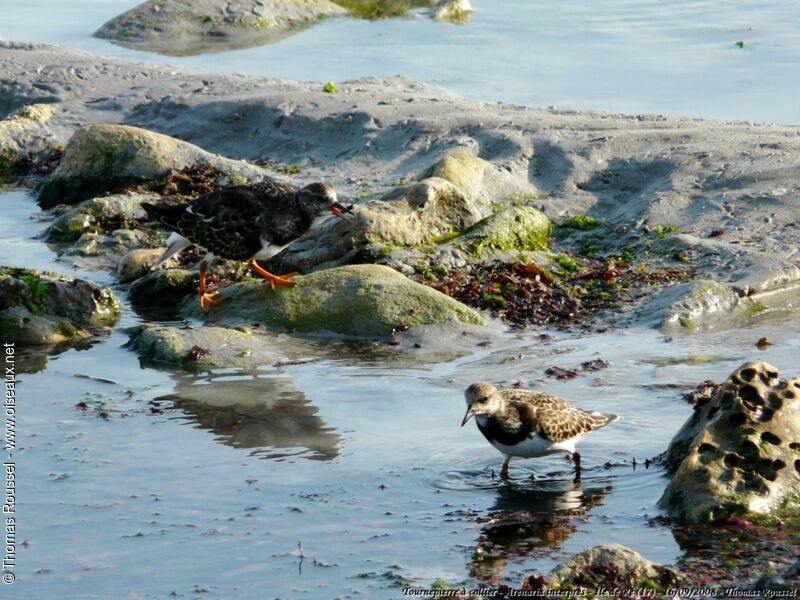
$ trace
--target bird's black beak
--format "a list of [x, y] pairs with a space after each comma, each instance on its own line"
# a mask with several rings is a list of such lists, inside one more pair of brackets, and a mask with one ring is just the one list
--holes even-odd
[[348, 221], [352, 221], [353, 219], [352, 215], [354, 214], [351, 209], [343, 205], [337, 201], [338, 202], [334, 202], [330, 209], [331, 212], [338, 217], [343, 218]]
[[465, 415], [462, 421], [461, 426], [463, 427], [473, 415], [472, 411], [472, 407], [470, 405], [467, 410]]

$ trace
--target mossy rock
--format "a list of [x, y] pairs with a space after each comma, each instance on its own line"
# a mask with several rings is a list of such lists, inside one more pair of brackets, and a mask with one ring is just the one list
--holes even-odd
[[582, 588], [595, 589], [600, 586], [611, 587], [650, 588], [657, 591], [677, 583], [679, 579], [678, 573], [671, 568], [655, 564], [633, 550], [622, 545], [611, 543], [596, 546], [575, 555], [551, 571], [548, 576], [551, 587], [566, 590]]
[[466, 152], [455, 151], [446, 155], [425, 172], [419, 179], [425, 179], [431, 177], [436, 177], [444, 179], [452, 183], [468, 196], [474, 198], [480, 195], [483, 186], [484, 176], [487, 170], [495, 169], [493, 165], [487, 161]]
[[134, 282], [129, 292], [129, 296], [132, 302], [138, 306], [173, 307], [190, 295], [194, 295], [200, 278], [197, 273], [182, 269], [167, 269], [149, 273]]
[[44, 345], [80, 341], [114, 325], [121, 310], [119, 301], [110, 289], [101, 287], [91, 282], [51, 273], [42, 273], [27, 269], [4, 267], [0, 269], [0, 339], [25, 345]]
[[457, 234], [480, 220], [482, 215], [475, 205], [455, 185], [443, 179], [434, 177], [393, 190], [381, 200], [354, 207], [354, 220], [332, 219], [291, 244], [281, 253], [269, 261], [269, 266], [277, 272], [307, 272], [321, 265], [330, 266], [351, 260], [356, 256], [380, 253], [386, 247], [412, 247], [432, 243], [442, 236]]
[[147, 214], [141, 206], [142, 202], [151, 202], [160, 198], [156, 195], [127, 193], [95, 198], [82, 202], [61, 214], [45, 231], [46, 241], [63, 243], [75, 241], [87, 232], [97, 233], [102, 230], [113, 230], [126, 227], [146, 218]]
[[543, 251], [548, 249], [548, 241], [552, 231], [551, 223], [544, 213], [532, 207], [521, 206], [506, 209], [494, 214], [479, 222], [454, 241], [477, 258], [485, 258], [498, 253], [505, 254], [530, 251]]
[[72, 204], [132, 185], [152, 183], [171, 169], [181, 169], [200, 164], [209, 164], [226, 174], [231, 184], [262, 179], [265, 173], [258, 167], [209, 153], [187, 142], [140, 128], [121, 125], [90, 125], [77, 130], [69, 140], [59, 166], [41, 187], [38, 200], [42, 208], [49, 208], [58, 204]]
[[[353, 265], [320, 271], [295, 279], [296, 287], [278, 287], [275, 291], [262, 281], [251, 281], [224, 289], [221, 294], [222, 302], [211, 307], [207, 312], [207, 320], [212, 323], [249, 323], [258, 322], [277, 329], [290, 329], [302, 332], [329, 332], [355, 337], [386, 337], [397, 327], [413, 327], [418, 325], [443, 323], [454, 320], [464, 323], [481, 325], [486, 322], [478, 313], [438, 291], [414, 282], [390, 268], [377, 265]], [[192, 301], [189, 310], [196, 315], [196, 305]]]
[[346, 14], [344, 9], [328, 0], [229, 0], [223, 3], [215, 0], [149, 0], [114, 18], [99, 28], [95, 35], [124, 46], [176, 56], [182, 56], [222, 50], [255, 46], [280, 40], [321, 19]]

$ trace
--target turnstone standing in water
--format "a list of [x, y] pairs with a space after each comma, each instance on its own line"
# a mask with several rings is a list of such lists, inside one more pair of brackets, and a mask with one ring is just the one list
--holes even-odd
[[462, 423], [462, 428], [473, 415], [479, 429], [489, 442], [506, 457], [501, 470], [501, 477], [508, 480], [508, 464], [513, 456], [528, 458], [563, 452], [573, 456], [577, 477], [580, 475], [580, 455], [575, 448], [577, 441], [584, 435], [619, 419], [617, 415], [605, 415], [595, 411], [587, 411], [576, 407], [558, 396], [522, 389], [509, 389], [499, 390], [490, 383], [478, 382], [470, 385], [464, 393], [468, 407]]
[[315, 182], [297, 190], [286, 184], [266, 180], [254, 184], [229, 187], [204, 194], [191, 202], [179, 204], [142, 204], [150, 217], [162, 223], [175, 232], [168, 238], [168, 247], [153, 269], [159, 268], [167, 259], [188, 246], [195, 245], [205, 251], [206, 255], [200, 265], [199, 299], [201, 309], [208, 303], [216, 303], [212, 294], [206, 293], [206, 273], [208, 262], [213, 256], [236, 260], [247, 260], [249, 268], [275, 285], [291, 286], [290, 276], [275, 276], [264, 269], [256, 262], [274, 256], [292, 241], [300, 237], [330, 213], [342, 218], [351, 211], [337, 201], [336, 193], [331, 186]]

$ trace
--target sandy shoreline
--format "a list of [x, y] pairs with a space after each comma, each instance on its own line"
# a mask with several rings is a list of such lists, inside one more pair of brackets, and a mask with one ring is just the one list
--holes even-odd
[[[275, 80], [239, 75], [205, 74], [105, 58], [61, 47], [7, 42], [0, 43], [0, 116], [5, 117], [22, 106], [35, 103], [54, 103], [52, 118], [1, 143], [29, 151], [66, 143], [74, 129], [92, 123], [118, 123], [142, 127], [188, 141], [209, 151], [236, 159], [265, 160], [301, 167], [294, 177], [297, 182], [326, 179], [355, 201], [374, 198], [415, 177], [448, 152], [458, 149], [492, 162], [496, 171], [474, 192], [484, 200], [501, 201], [516, 193], [538, 198], [534, 203], [552, 219], [585, 214], [635, 233], [666, 226], [675, 232], [662, 244], [667, 252], [690, 252], [701, 278], [725, 283], [740, 296], [766, 291], [776, 297], [795, 287], [790, 283], [800, 279], [795, 205], [800, 199], [800, 128], [649, 115], [628, 116], [588, 111], [566, 111], [470, 101], [404, 78], [367, 78], [338, 84], [338, 94], [323, 93], [321, 83]], [[637, 318], [653, 320], [647, 307]]]

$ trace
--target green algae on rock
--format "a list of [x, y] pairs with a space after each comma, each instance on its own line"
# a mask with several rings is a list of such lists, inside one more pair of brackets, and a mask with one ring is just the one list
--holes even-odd
[[278, 272], [307, 272], [320, 265], [340, 264], [354, 259], [357, 254], [375, 254], [387, 247], [411, 247], [433, 243], [442, 236], [456, 234], [479, 221], [482, 215], [472, 202], [453, 184], [440, 178], [434, 177], [395, 189], [384, 197], [385, 201], [374, 201], [354, 208], [355, 217], [352, 221], [332, 220], [327, 224], [311, 230], [308, 234], [291, 244], [267, 264]]
[[[274, 291], [260, 280], [233, 285], [221, 291], [220, 297], [223, 301], [207, 310], [207, 320], [212, 323], [248, 323], [259, 322], [276, 329], [291, 329], [302, 332], [329, 332], [355, 337], [384, 337], [390, 335], [393, 330], [427, 324], [443, 323], [454, 319], [463, 323], [482, 325], [486, 322], [478, 313], [441, 293], [412, 281], [390, 268], [378, 265], [353, 265], [316, 272], [295, 279], [297, 286], [279, 288]], [[197, 311], [196, 302], [191, 302], [189, 310]]]
[[709, 522], [732, 515], [753, 514], [768, 515], [789, 508], [795, 509], [800, 491], [797, 474], [800, 461], [800, 377], [789, 380], [780, 379], [776, 368], [762, 360], [744, 364], [735, 370], [712, 399], [695, 407], [694, 413], [672, 440], [663, 460], [672, 478], [659, 502], [671, 516], [693, 523]]
[[375, 20], [405, 16], [411, 10], [415, 8], [425, 8], [433, 5], [433, 0], [332, 0], [338, 5], [346, 9], [349, 16], [360, 19]]
[[473, 226], [458, 239], [458, 244], [464, 246], [470, 253], [479, 258], [483, 258], [496, 253], [512, 253], [547, 250], [552, 227], [548, 218], [539, 210], [525, 205], [506, 209], [489, 216]]
[[146, 218], [147, 214], [141, 206], [142, 202], [160, 201], [159, 195], [145, 194], [125, 193], [95, 198], [84, 201], [64, 212], [45, 231], [45, 238], [50, 242], [73, 242], [87, 232], [97, 233], [101, 230], [112, 230], [124, 228]]
[[49, 208], [58, 204], [72, 204], [128, 186], [152, 182], [172, 169], [181, 169], [200, 164], [210, 164], [225, 174], [232, 184], [259, 180], [264, 177], [264, 171], [255, 166], [209, 153], [194, 145], [171, 137], [135, 127], [120, 125], [90, 125], [75, 131], [65, 148], [63, 157], [58, 167], [44, 183], [40, 190], [38, 200], [42, 208]]
[[223, 2], [216, 0], [149, 0], [114, 18], [98, 29], [95, 35], [123, 46], [175, 56], [182, 56], [256, 46], [279, 41], [322, 19], [345, 14], [345, 10], [329, 0], [230, 0]]
[[0, 338], [23, 345], [45, 345], [79, 341], [92, 336], [96, 331], [112, 326], [116, 321], [122, 306], [111, 290], [90, 282], [52, 273], [42, 273], [27, 269], [1, 267], [0, 272]]

